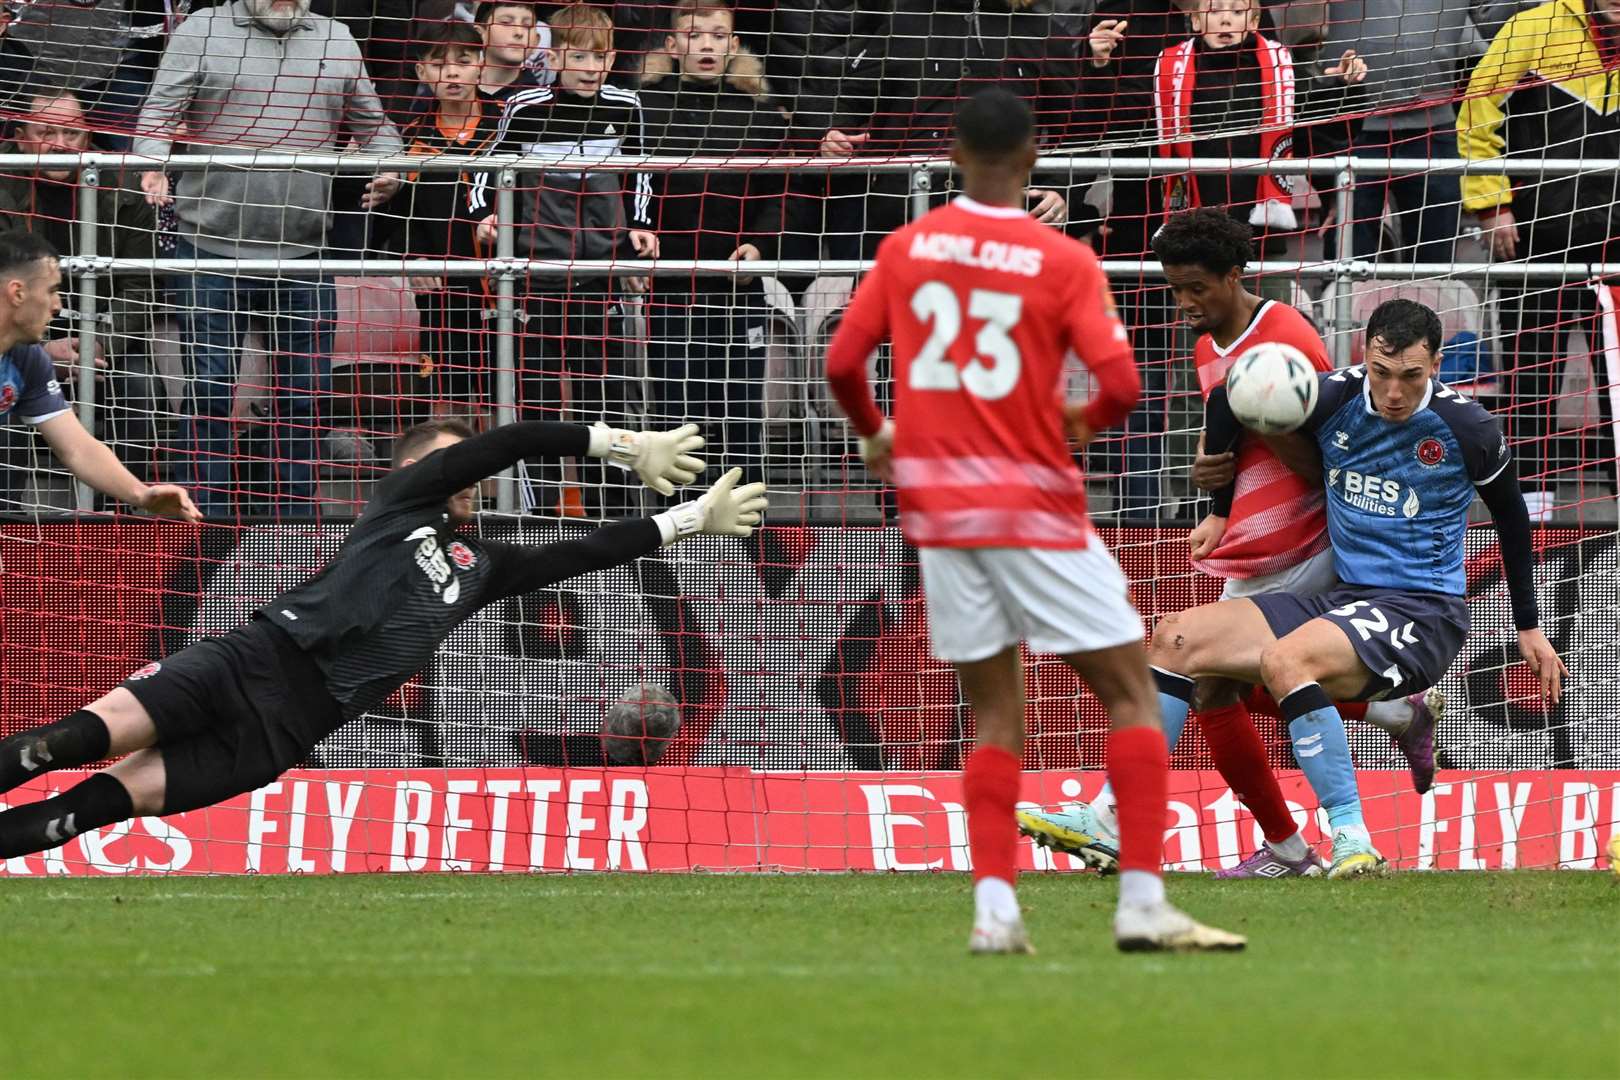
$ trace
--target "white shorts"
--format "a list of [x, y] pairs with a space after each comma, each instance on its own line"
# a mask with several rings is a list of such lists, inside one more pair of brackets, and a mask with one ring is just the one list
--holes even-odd
[[1276, 572], [1249, 578], [1227, 578], [1220, 599], [1234, 599], [1270, 593], [1290, 593], [1303, 596], [1324, 594], [1338, 588], [1341, 584], [1337, 575], [1332, 550], [1330, 546], [1303, 562]]
[[997, 548], [922, 548], [919, 552], [933, 654], [945, 662], [969, 662], [986, 659], [1023, 640], [1035, 651], [1062, 654], [1093, 651], [1142, 641], [1142, 620], [1129, 601], [1127, 580], [1103, 542], [1095, 537], [1086, 549]]

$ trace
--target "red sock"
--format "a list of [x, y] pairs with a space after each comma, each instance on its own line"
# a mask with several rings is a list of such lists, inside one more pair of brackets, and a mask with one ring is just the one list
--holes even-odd
[[1367, 707], [1367, 702], [1338, 702], [1334, 705], [1344, 720], [1362, 720], [1366, 717]]
[[[1280, 707], [1265, 688], [1261, 686], [1255, 686], [1246, 701], [1249, 708], [1267, 711], [1281, 716]], [[1350, 720], [1364, 720], [1367, 710], [1367, 702], [1340, 702], [1334, 704], [1343, 719]]]
[[1250, 811], [1260, 825], [1267, 840], [1280, 843], [1298, 831], [1275, 776], [1268, 763], [1265, 748], [1244, 703], [1237, 703], [1229, 707], [1201, 712], [1196, 715], [1209, 744], [1216, 767], [1237, 796]]
[[1016, 878], [1018, 831], [1014, 816], [1021, 783], [1021, 762], [1012, 753], [1000, 747], [981, 744], [968, 757], [963, 768], [963, 788], [974, 883], [986, 877], [998, 878], [1013, 885]]
[[1106, 742], [1109, 779], [1116, 798], [1120, 840], [1119, 869], [1147, 871], [1156, 875], [1161, 872], [1165, 830], [1167, 821], [1168, 749], [1162, 732], [1153, 727], [1133, 727], [1110, 732]]

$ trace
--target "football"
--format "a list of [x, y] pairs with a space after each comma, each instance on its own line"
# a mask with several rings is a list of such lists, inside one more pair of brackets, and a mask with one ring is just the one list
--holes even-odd
[[607, 762], [612, 765], [647, 766], [657, 764], [682, 723], [678, 703], [668, 690], [655, 684], [645, 683], [631, 688], [607, 711], [602, 728], [603, 745]]
[[1229, 370], [1225, 383], [1231, 410], [1242, 425], [1262, 434], [1279, 434], [1294, 431], [1302, 425], [1315, 407], [1318, 397], [1317, 373], [1310, 361], [1302, 352], [1286, 344], [1267, 342], [1253, 347], [1241, 355]]

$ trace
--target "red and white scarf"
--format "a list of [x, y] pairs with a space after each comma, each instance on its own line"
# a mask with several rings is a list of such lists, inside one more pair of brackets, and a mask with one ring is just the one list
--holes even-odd
[[[1191, 158], [1194, 154], [1192, 120], [1196, 75], [1195, 63], [1197, 38], [1163, 50], [1155, 66], [1155, 104], [1159, 157]], [[1262, 107], [1261, 156], [1275, 160], [1291, 159], [1295, 108], [1294, 70], [1290, 49], [1256, 33], [1254, 44], [1259, 60]], [[1299, 226], [1292, 205], [1292, 178], [1266, 174], [1257, 177], [1257, 201], [1248, 218], [1253, 226], [1292, 231]], [[1201, 205], [1192, 173], [1168, 176], [1165, 181], [1166, 211], [1172, 213]]]

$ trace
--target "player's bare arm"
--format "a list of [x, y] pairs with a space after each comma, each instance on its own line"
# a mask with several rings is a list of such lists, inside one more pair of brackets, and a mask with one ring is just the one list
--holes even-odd
[[159, 515], [197, 521], [202, 517], [184, 489], [169, 484], [147, 485], [134, 476], [109, 448], [83, 427], [63, 397], [51, 360], [41, 346], [51, 322], [60, 312], [63, 280], [57, 251], [38, 234], [18, 231], [0, 236], [0, 351], [22, 376], [22, 385], [8, 404], [24, 421], [36, 425], [64, 467], [78, 479], [104, 495]]
[[111, 449], [88, 432], [72, 412], [58, 414], [37, 427], [65, 469], [99, 493], [154, 514], [195, 522], [203, 518], [184, 488], [169, 484], [148, 485], [134, 476]]

